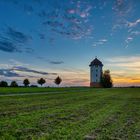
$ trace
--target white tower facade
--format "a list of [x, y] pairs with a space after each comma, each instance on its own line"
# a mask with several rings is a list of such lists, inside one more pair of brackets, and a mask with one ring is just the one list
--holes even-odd
[[96, 58], [90, 63], [89, 67], [90, 65], [90, 86], [93, 87], [101, 87], [100, 81], [101, 82], [102, 71], [103, 65], [101, 61]]

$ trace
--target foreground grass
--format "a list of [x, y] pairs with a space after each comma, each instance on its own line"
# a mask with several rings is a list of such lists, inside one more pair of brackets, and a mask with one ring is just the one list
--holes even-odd
[[140, 140], [140, 89], [128, 89], [130, 88], [121, 89], [93, 89], [77, 91], [73, 92], [69, 91], [66, 93], [59, 93], [35, 95], [32, 94], [27, 96], [23, 95], [19, 96], [0, 96], [0, 139], [3, 140], [27, 139], [54, 140], [77, 140], [84, 139], [84, 135], [88, 135], [100, 140]]

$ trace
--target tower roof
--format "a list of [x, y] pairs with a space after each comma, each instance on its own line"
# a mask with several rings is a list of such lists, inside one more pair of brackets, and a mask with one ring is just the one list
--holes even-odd
[[93, 65], [99, 66], [103, 66], [102, 62], [96, 58], [90, 63], [89, 67], [90, 66], [95, 66]]

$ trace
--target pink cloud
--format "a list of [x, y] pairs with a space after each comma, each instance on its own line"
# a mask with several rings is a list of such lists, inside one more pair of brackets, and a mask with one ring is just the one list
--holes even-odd
[[69, 10], [68, 11], [69, 14], [74, 14], [75, 12], [75, 10], [73, 9], [71, 9]]

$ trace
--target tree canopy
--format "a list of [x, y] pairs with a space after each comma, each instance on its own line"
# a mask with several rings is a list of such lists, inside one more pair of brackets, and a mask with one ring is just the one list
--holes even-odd
[[42, 78], [41, 78], [37, 80], [37, 83], [41, 85], [41, 86], [46, 83], [46, 80]]
[[18, 85], [16, 81], [12, 81], [10, 85], [12, 87], [18, 87]]
[[111, 88], [113, 86], [113, 82], [111, 78], [110, 71], [109, 70], [105, 70], [103, 74], [102, 73], [101, 81], [101, 85], [105, 88]]
[[26, 85], [26, 87], [29, 86], [30, 82], [28, 79], [24, 79], [23, 83], [25, 87]]
[[8, 83], [5, 81], [1, 81], [0, 83], [0, 87], [8, 87]]
[[55, 84], [58, 85], [62, 82], [62, 79], [58, 76], [54, 81]]

